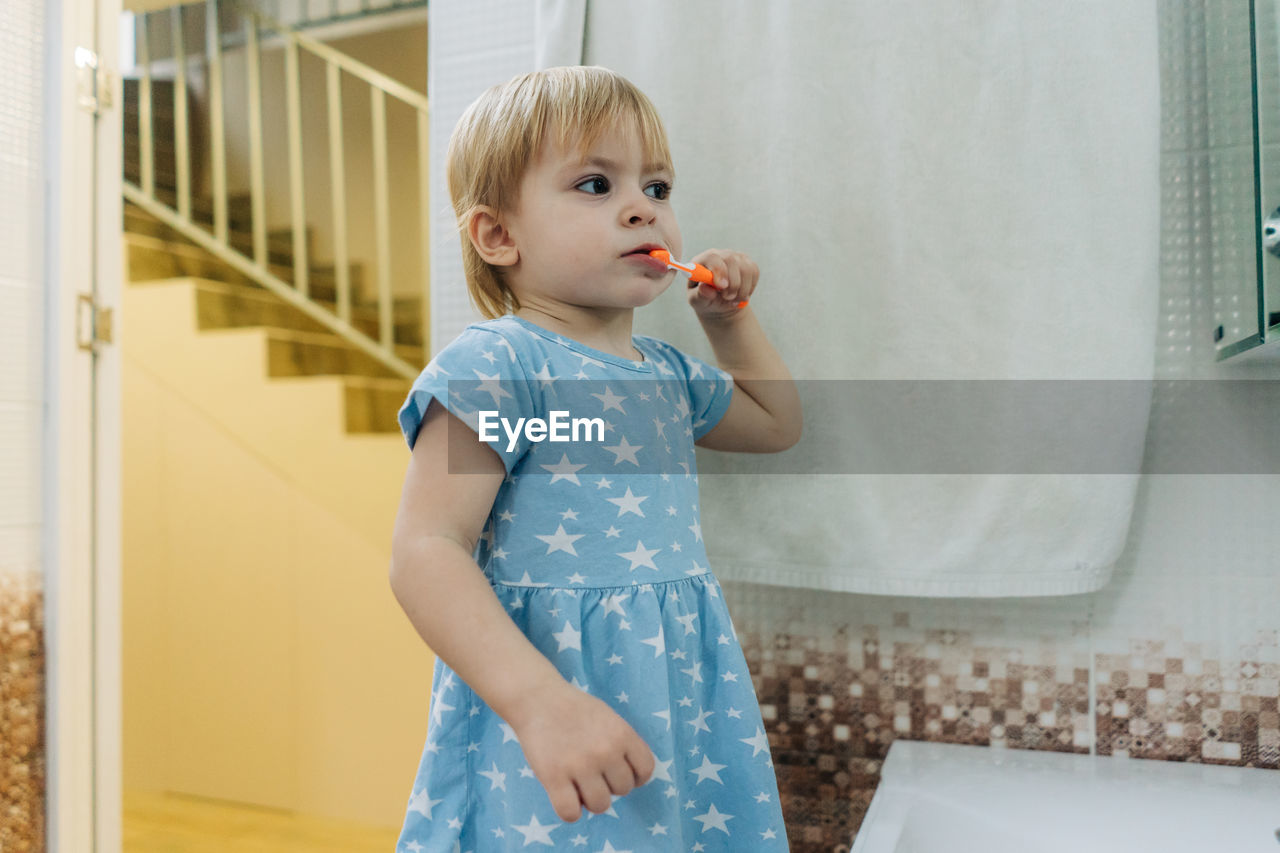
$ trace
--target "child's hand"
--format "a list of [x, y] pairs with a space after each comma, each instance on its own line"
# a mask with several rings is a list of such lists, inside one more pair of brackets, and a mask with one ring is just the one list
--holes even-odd
[[531, 768], [544, 787], [558, 816], [567, 822], [576, 822], [581, 816], [581, 804], [598, 815], [610, 809], [613, 796], [622, 796], [649, 781], [654, 769], [654, 756], [649, 746], [627, 722], [605, 703], [563, 681], [530, 696], [518, 714], [509, 720]]
[[700, 319], [717, 319], [734, 315], [739, 312], [738, 303], [750, 299], [759, 278], [759, 268], [745, 253], [726, 250], [710, 249], [695, 256], [692, 261], [708, 268], [714, 276], [714, 285], [700, 284], [689, 280], [688, 300]]

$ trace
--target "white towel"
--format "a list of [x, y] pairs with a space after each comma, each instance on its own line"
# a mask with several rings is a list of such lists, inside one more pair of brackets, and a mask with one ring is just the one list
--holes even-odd
[[[678, 171], [674, 197], [688, 257], [707, 247], [744, 249], [758, 261], [763, 276], [752, 306], [797, 379], [1152, 379], [1158, 287], [1160, 108], [1155, 3], [1030, 0], [764, 3], [746, 5], [725, 16], [722, 5], [655, 0], [645, 3], [592, 2], [587, 11], [583, 62], [615, 68], [650, 94], [666, 122]], [[1105, 584], [1124, 545], [1137, 484], [1137, 474], [753, 476], [703, 476], [703, 523], [714, 568], [723, 578], [880, 594], [944, 596], [1048, 595], [1089, 592]], [[637, 313], [637, 329], [712, 356], [680, 291]], [[1146, 408], [1109, 428], [1142, 435]], [[754, 459], [744, 455], [733, 464], [750, 473]]]

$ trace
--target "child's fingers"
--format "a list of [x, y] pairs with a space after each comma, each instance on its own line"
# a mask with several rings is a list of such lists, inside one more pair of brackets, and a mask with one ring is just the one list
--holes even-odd
[[575, 822], [581, 817], [582, 811], [579, 791], [570, 778], [566, 776], [561, 782], [549, 785], [545, 785], [550, 801], [557, 816], [566, 822]]
[[587, 772], [574, 780], [583, 805], [592, 812], [598, 814], [607, 811], [611, 804], [611, 796], [604, 777], [597, 772]]
[[633, 770], [624, 755], [620, 755], [604, 769], [604, 776], [608, 791], [614, 796], [624, 796], [636, 787], [635, 775]]
[[641, 747], [629, 749], [626, 754], [627, 760], [633, 770], [636, 787], [642, 787], [650, 781], [656, 765], [656, 758], [648, 745], [642, 743]]

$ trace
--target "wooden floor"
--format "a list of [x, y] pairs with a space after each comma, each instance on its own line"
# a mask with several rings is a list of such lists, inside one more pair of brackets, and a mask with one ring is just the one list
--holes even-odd
[[123, 796], [123, 853], [305, 853], [393, 853], [399, 828], [369, 827], [352, 823], [298, 815], [293, 813], [175, 794], [148, 794], [126, 791]]

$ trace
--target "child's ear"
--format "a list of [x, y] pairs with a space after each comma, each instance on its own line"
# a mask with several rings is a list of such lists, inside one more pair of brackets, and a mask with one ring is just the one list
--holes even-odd
[[477, 206], [471, 213], [467, 222], [467, 232], [470, 240], [478, 253], [487, 263], [497, 266], [511, 266], [519, 261], [519, 251], [510, 232], [503, 224], [496, 210], [488, 206]]

